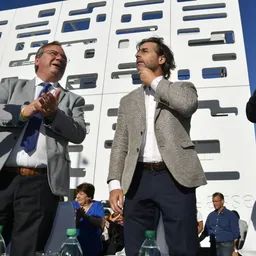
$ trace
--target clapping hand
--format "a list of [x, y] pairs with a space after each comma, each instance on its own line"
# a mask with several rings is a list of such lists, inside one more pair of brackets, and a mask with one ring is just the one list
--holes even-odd
[[77, 209], [76, 210], [76, 224], [77, 228], [79, 225], [80, 219], [85, 217], [85, 213], [83, 208], [81, 207]]
[[37, 113], [41, 113], [44, 117], [53, 117], [58, 107], [58, 101], [61, 91], [58, 87], [52, 94], [52, 92], [48, 92], [44, 94], [37, 99], [33, 100], [30, 104], [27, 105], [22, 108], [21, 114], [24, 119], [27, 119], [31, 117], [35, 114]]
[[40, 111], [44, 117], [50, 117], [54, 115], [58, 107], [58, 99], [61, 91], [58, 87], [54, 92], [55, 93], [49, 92], [48, 92], [44, 94], [38, 99], [41, 105], [41, 107]]

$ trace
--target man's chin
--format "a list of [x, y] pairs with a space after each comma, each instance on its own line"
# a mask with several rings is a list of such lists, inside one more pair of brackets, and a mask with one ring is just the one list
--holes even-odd
[[145, 65], [142, 63], [140, 63], [136, 65], [137, 70], [139, 71], [144, 68], [145, 68]]

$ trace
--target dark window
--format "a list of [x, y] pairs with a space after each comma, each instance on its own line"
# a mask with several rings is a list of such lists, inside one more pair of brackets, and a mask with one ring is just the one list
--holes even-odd
[[106, 14], [98, 14], [96, 20], [98, 22], [104, 22], [106, 19]]
[[211, 13], [213, 14], [209, 14], [193, 15], [185, 16], [183, 17], [183, 21], [201, 20], [210, 19], [226, 18], [228, 14], [224, 13]]
[[41, 40], [43, 41], [39, 41], [31, 42], [31, 46], [30, 44], [31, 48], [40, 47], [48, 43], [48, 40]]
[[131, 21], [131, 14], [124, 14], [123, 16], [122, 14], [121, 21], [122, 23], [126, 23]]
[[85, 50], [84, 58], [93, 58], [95, 54], [95, 49], [87, 49], [89, 50]]
[[194, 145], [195, 143], [195, 148], [198, 154], [209, 153], [220, 153], [220, 144], [219, 140], [196, 140], [198, 141], [193, 141]]
[[225, 67], [215, 67], [211, 68], [206, 68], [202, 69], [202, 75], [204, 79], [221, 78], [223, 78], [227, 76], [227, 71]]
[[179, 29], [177, 30], [177, 34], [190, 33], [200, 32], [200, 29], [198, 28], [187, 28], [183, 29]]
[[53, 16], [55, 13], [55, 9], [46, 9], [48, 10], [43, 10], [39, 12], [38, 17], [41, 18], [39, 17], [44, 17]]
[[221, 107], [220, 104], [219, 100], [199, 100], [198, 105], [198, 109], [210, 109], [211, 116], [214, 117], [228, 116], [229, 114], [233, 114], [238, 115], [238, 109], [235, 107]]
[[236, 53], [223, 53], [221, 54], [213, 54], [212, 56], [212, 60], [215, 61], [221, 61], [236, 60], [237, 58]]
[[107, 148], [111, 148], [112, 146], [113, 140], [106, 140], [104, 144], [104, 147]]
[[118, 44], [118, 48], [128, 48], [129, 46], [129, 40], [127, 39], [123, 39], [125, 40], [119, 40]]
[[207, 4], [197, 5], [185, 6], [181, 9], [184, 11], [202, 10], [209, 9], [224, 8], [226, 7], [226, 4], [224, 3], [218, 3], [214, 4]]
[[178, 79], [181, 80], [186, 80], [190, 79], [190, 70], [188, 69], [181, 69], [183, 70], [178, 70]]
[[94, 8], [99, 7], [107, 6], [106, 5], [106, 1], [102, 1], [100, 2], [90, 3], [86, 6], [88, 7], [84, 9], [74, 10], [69, 12], [69, 14], [70, 16], [77, 15], [92, 13]]
[[77, 31], [82, 30], [87, 30], [89, 27], [90, 23], [90, 19], [88, 18], [84, 19], [76, 20], [69, 21], [65, 21], [63, 24], [62, 31], [62, 33], [69, 32]]
[[136, 6], [149, 5], [162, 3], [165, 1], [163, 0], [144, 0], [142, 1], [138, 1], [130, 2], [126, 1], [128, 2], [124, 4], [124, 7], [132, 7]]
[[94, 105], [92, 104], [85, 104], [84, 111], [88, 111], [86, 112], [90, 111], [93, 111], [94, 109]]
[[122, 29], [116, 30], [116, 34], [123, 34], [136, 33], [147, 32], [154, 31], [158, 30], [158, 27], [156, 26], [145, 26], [143, 27], [138, 27], [132, 28]]
[[66, 88], [70, 90], [83, 89], [89, 89], [96, 88], [96, 83], [98, 78], [98, 74], [96, 73], [91, 73], [91, 74], [73, 75], [67, 77], [67, 79]]
[[134, 73], [133, 75], [132, 73], [132, 83], [135, 84], [141, 84], [142, 82], [140, 79], [140, 77], [138, 73]]
[[19, 42], [21, 43], [17, 43], [15, 49], [17, 51], [23, 50], [24, 48], [25, 43], [23, 42]]
[[49, 23], [48, 21], [45, 21], [41, 22], [31, 23], [18, 25], [16, 26], [16, 30], [30, 28], [42, 26], [45, 26], [49, 24]]
[[161, 19], [163, 16], [163, 12], [161, 11], [154, 11], [150, 12], [144, 12], [142, 15], [142, 20], [148, 20], [157, 19]]
[[108, 109], [107, 114], [107, 116], [113, 117], [111, 116], [117, 116], [118, 114], [118, 108], [110, 108], [112, 109]]
[[3, 20], [1, 21], [0, 22], [0, 27], [2, 25], [6, 25], [8, 22], [8, 20]]
[[51, 30], [44, 30], [40, 31], [36, 31], [24, 33], [17, 34], [17, 38], [21, 38], [30, 37], [42, 35], [50, 34]]
[[240, 179], [240, 173], [236, 171], [223, 171], [217, 170], [214, 172], [208, 172], [206, 171], [205, 173], [207, 180], [236, 180]]

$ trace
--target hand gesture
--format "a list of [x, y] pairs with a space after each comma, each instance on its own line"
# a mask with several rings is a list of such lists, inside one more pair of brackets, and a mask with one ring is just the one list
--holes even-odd
[[122, 214], [123, 212], [124, 197], [123, 190], [121, 189], [115, 189], [110, 192], [109, 200], [111, 207], [115, 213], [116, 212]]
[[58, 87], [52, 94], [52, 92], [48, 92], [44, 94], [38, 99], [41, 105], [41, 109], [40, 111], [44, 117], [49, 117], [54, 116], [55, 113], [58, 107], [58, 99], [61, 91]]
[[150, 86], [152, 82], [155, 78], [156, 77], [152, 70], [146, 67], [143, 67], [139, 69], [138, 72], [140, 76], [140, 79], [144, 85], [149, 86]]
[[54, 116], [55, 113], [58, 107], [58, 101], [61, 90], [62, 89], [58, 88], [52, 93], [53, 92], [48, 92], [44, 94], [38, 98], [32, 101], [30, 104], [23, 107], [21, 113], [23, 118], [29, 118], [33, 116], [33, 115], [37, 113], [41, 113], [44, 117], [49, 117]]

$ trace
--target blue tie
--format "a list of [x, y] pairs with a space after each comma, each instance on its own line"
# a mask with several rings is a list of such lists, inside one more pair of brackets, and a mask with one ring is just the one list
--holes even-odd
[[[36, 113], [32, 118], [31, 117], [29, 121], [26, 129], [21, 142], [21, 146], [25, 149], [23, 150], [28, 153], [34, 150], [36, 147], [39, 134], [39, 130], [42, 122], [42, 116], [40, 113]], [[51, 84], [47, 83], [42, 83], [43, 87], [39, 95], [39, 98], [43, 93], [47, 93], [49, 90], [51, 86]]]

